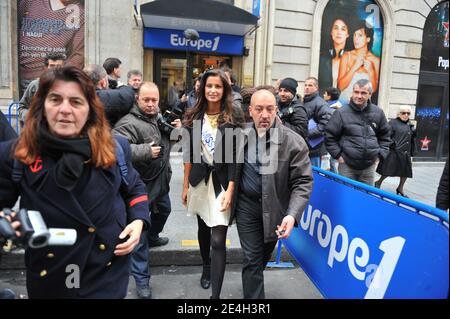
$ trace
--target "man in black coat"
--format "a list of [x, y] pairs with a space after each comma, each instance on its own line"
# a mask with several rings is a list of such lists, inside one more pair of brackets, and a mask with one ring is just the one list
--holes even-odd
[[83, 71], [91, 78], [96, 88], [96, 92], [104, 106], [107, 119], [112, 128], [118, 120], [127, 114], [128, 114], [134, 103], [135, 99], [135, 92], [132, 86], [123, 85], [115, 89], [108, 89], [108, 78], [105, 69], [98, 65], [92, 64], [85, 67]]
[[309, 147], [311, 163], [314, 166], [321, 167], [321, 156], [326, 154], [326, 150], [324, 145], [325, 135], [325, 128], [332, 114], [332, 110], [328, 105], [328, 104], [319, 94], [319, 83], [317, 79], [313, 77], [310, 77], [305, 80], [304, 89], [304, 105], [307, 112], [308, 120], [308, 134], [307, 143]]
[[390, 129], [383, 110], [369, 101], [373, 91], [370, 81], [363, 79], [355, 83], [350, 103], [335, 111], [326, 127], [326, 148], [333, 158], [337, 159], [339, 163], [339, 174], [347, 177], [374, 186], [375, 170], [378, 162], [380, 158], [386, 158], [391, 143], [390, 134]]
[[11, 126], [8, 121], [5, 115], [0, 111], [0, 142], [5, 141], [12, 139], [17, 138], [17, 135], [15, 131]]
[[279, 110], [278, 115], [284, 125], [303, 137], [305, 139], [307, 138], [308, 124], [308, 119], [306, 110], [302, 103], [297, 96], [297, 87], [298, 85], [296, 80], [292, 78], [285, 78], [280, 82], [278, 94], [279, 98], [278, 105]]

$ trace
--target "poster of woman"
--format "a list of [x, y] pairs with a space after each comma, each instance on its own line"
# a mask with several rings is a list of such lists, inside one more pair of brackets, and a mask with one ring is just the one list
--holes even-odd
[[373, 0], [330, 0], [324, 12], [322, 20], [321, 51], [319, 69], [319, 85], [322, 93], [329, 87], [337, 87], [341, 92], [340, 100], [343, 104], [348, 102], [351, 95], [353, 84], [360, 79], [367, 79], [371, 81], [374, 92], [371, 100], [377, 104], [381, 59], [383, 32], [383, 22], [379, 7]]
[[18, 13], [19, 35], [18, 34], [19, 71], [21, 91], [25, 90], [29, 82], [39, 77], [44, 70], [44, 59], [48, 53], [63, 53], [66, 57], [66, 64], [72, 65], [82, 68], [84, 64], [84, 26], [85, 22], [84, 5], [84, 0], [18, 0]]

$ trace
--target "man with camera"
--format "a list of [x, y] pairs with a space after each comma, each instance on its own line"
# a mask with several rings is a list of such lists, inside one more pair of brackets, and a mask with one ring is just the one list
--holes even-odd
[[284, 125], [291, 129], [306, 139], [307, 135], [308, 127], [308, 119], [306, 110], [301, 102], [297, 96], [297, 87], [298, 85], [296, 80], [292, 78], [284, 78], [279, 85], [279, 89], [278, 96], [279, 94], [278, 109], [279, 109], [278, 116]]
[[153, 82], [145, 82], [139, 87], [135, 103], [130, 112], [116, 123], [113, 132], [127, 138], [131, 146], [133, 167], [139, 172], [142, 179], [147, 186], [151, 215], [151, 226], [146, 235], [143, 231], [141, 239], [132, 256], [132, 273], [136, 282], [138, 297], [143, 298], [151, 298], [151, 291], [149, 286], [150, 274], [148, 267], [149, 247], [161, 246], [167, 244], [169, 239], [165, 237], [159, 237], [159, 233], [163, 230], [164, 225], [171, 211], [171, 205], [169, 195], [169, 184], [172, 173], [169, 160], [170, 152], [170, 134], [174, 127], [181, 127], [180, 119], [172, 119], [162, 116], [159, 112], [159, 102], [160, 98], [158, 87]]

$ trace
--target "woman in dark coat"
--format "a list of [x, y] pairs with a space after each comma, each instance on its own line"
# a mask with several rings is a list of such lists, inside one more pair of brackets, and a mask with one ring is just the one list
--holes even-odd
[[[129, 254], [137, 244], [144, 225], [148, 223], [148, 200], [145, 186], [131, 164], [131, 149], [125, 139], [117, 138], [115, 142], [104, 114], [103, 107], [96, 94], [92, 81], [79, 69], [70, 66], [51, 70], [41, 77], [39, 88], [31, 105], [24, 130], [18, 140], [0, 144], [0, 207], [12, 207], [20, 195], [20, 207], [41, 212], [47, 227], [76, 229], [77, 237], [74, 246], [48, 246], [41, 248], [27, 248], [25, 254], [27, 289], [30, 298], [122, 298], [126, 296], [130, 271]], [[116, 148], [122, 149], [125, 159], [116, 157]], [[124, 172], [125, 162], [128, 173]]]
[[414, 125], [410, 121], [411, 107], [407, 105], [400, 107], [397, 118], [393, 119], [389, 122], [391, 129], [391, 138], [393, 141], [390, 152], [386, 158], [380, 162], [377, 168], [377, 173], [381, 175], [380, 179], [375, 182], [375, 187], [379, 188], [384, 180], [389, 176], [393, 177], [397, 176], [400, 177], [400, 183], [396, 190], [397, 195], [407, 197], [404, 193], [404, 185], [407, 179], [412, 177], [412, 165], [411, 158], [415, 152], [415, 144], [416, 130]]

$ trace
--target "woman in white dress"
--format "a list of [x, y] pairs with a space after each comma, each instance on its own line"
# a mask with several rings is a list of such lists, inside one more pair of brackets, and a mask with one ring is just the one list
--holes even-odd
[[185, 163], [182, 202], [187, 207], [188, 215], [196, 215], [198, 222], [198, 238], [203, 264], [203, 270], [200, 282], [201, 286], [206, 289], [212, 286], [212, 299], [219, 299], [225, 270], [226, 254], [226, 239], [227, 229], [230, 222], [230, 210], [233, 193], [236, 164], [235, 156], [236, 152], [235, 143], [229, 143], [224, 134], [234, 133], [232, 129], [239, 127], [243, 121], [243, 114], [241, 109], [232, 107], [232, 91], [225, 74], [220, 70], [210, 70], [205, 73], [202, 78], [199, 91], [199, 97], [195, 106], [187, 111], [184, 120], [184, 125], [190, 133], [190, 142], [189, 147], [183, 147], [184, 152], [189, 151], [189, 161]]

